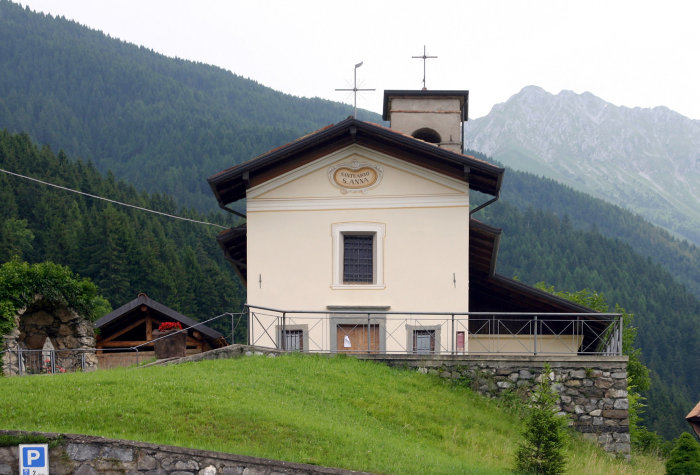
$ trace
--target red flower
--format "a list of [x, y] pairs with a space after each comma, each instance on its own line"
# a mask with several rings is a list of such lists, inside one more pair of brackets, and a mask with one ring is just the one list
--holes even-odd
[[164, 322], [159, 325], [158, 330], [159, 331], [164, 332], [162, 331], [177, 330], [182, 330], [182, 326], [180, 322]]

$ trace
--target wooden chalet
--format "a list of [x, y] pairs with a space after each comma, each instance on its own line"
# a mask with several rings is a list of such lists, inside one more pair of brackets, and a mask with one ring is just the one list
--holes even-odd
[[153, 339], [153, 333], [162, 322], [180, 322], [185, 329], [189, 329], [187, 333], [187, 354], [194, 354], [225, 346], [227, 342], [222, 334], [185, 316], [178, 312], [150, 298], [142, 292], [137, 298], [116, 309], [95, 322], [94, 326], [98, 333], [96, 347], [98, 351], [99, 368], [103, 369], [112, 367], [136, 364], [136, 352], [133, 347], [139, 347], [139, 357], [141, 361], [154, 356], [153, 344], [149, 344]]

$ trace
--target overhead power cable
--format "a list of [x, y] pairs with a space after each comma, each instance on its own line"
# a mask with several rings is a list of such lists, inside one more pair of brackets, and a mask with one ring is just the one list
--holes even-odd
[[213, 226], [223, 229], [229, 229], [226, 227], [218, 224], [201, 221], [174, 215], [158, 211], [153, 210], [138, 206], [114, 200], [69, 188], [27, 176], [1, 169], [0, 172], [18, 177], [67, 191], [119, 205], [172, 218], [195, 223]]

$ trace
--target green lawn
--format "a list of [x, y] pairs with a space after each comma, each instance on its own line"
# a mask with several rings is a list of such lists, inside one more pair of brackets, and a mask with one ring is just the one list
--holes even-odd
[[[514, 453], [521, 438], [521, 417], [509, 409], [435, 377], [344, 357], [294, 355], [271, 358], [262, 356], [159, 367], [120, 369], [89, 373], [0, 378], [0, 428], [87, 434], [189, 447], [374, 472], [398, 474], [510, 473]], [[631, 463], [617, 460], [577, 438], [568, 446], [568, 473], [663, 473], [663, 463], [650, 457], [634, 457]]]

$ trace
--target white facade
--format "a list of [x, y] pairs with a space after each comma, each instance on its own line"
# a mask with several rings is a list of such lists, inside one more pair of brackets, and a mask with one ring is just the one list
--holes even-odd
[[[248, 304], [274, 308], [323, 311], [341, 308], [360, 310], [372, 308], [395, 311], [436, 311], [464, 313], [468, 311], [469, 219], [469, 197], [467, 184], [363, 147], [353, 145], [247, 190], [247, 234]], [[343, 278], [343, 236], [356, 234], [373, 236], [373, 269], [371, 282], [346, 282]], [[377, 174], [375, 183], [367, 189], [339, 187], [329, 172], [339, 168], [354, 170], [371, 169]], [[326, 340], [326, 335], [311, 335], [314, 341]]]
[[[359, 146], [351, 146], [248, 190], [247, 196], [248, 303], [287, 309], [324, 310], [333, 307], [381, 307], [394, 310], [468, 312], [469, 218], [469, 198], [467, 184]], [[342, 242], [343, 233], [364, 233], [374, 235], [374, 278], [372, 283], [343, 283]], [[383, 171], [379, 182], [370, 190], [345, 191], [331, 182], [327, 170], [338, 165], [352, 166], [354, 161], [359, 166], [373, 166]]]

